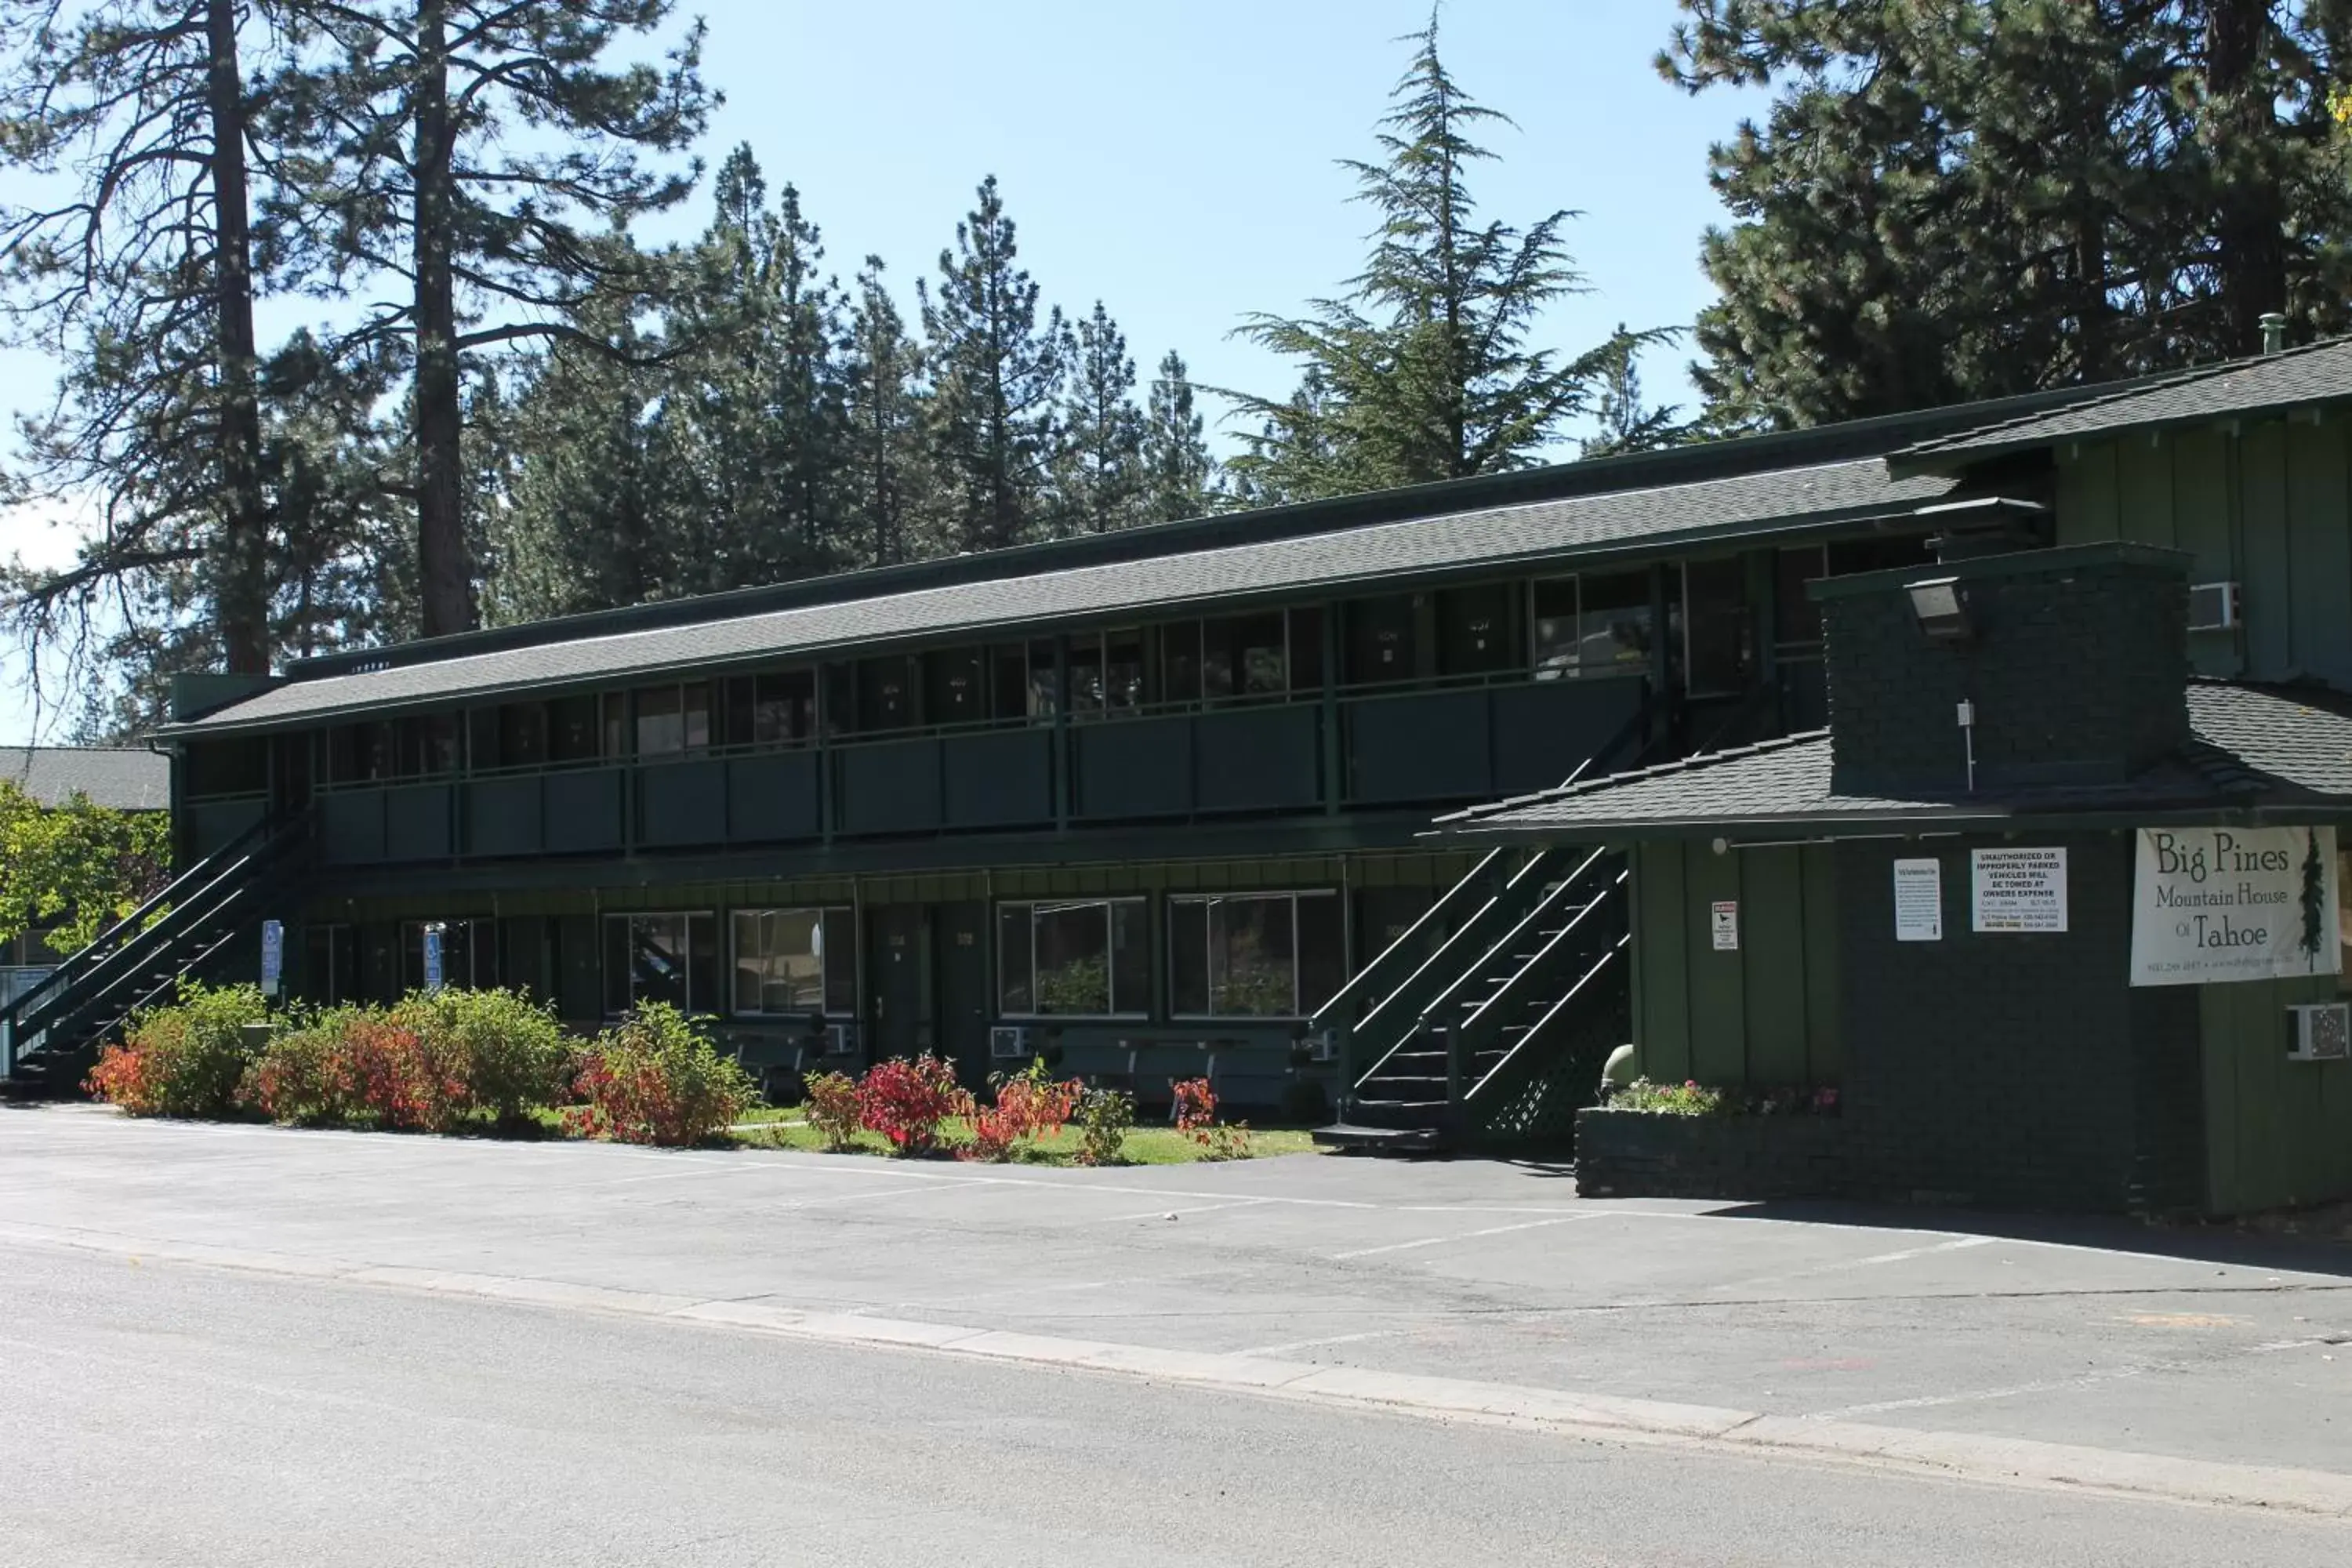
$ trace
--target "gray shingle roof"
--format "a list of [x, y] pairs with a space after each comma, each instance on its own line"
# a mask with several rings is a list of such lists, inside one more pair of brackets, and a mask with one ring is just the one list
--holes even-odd
[[1939, 477], [1891, 478], [1880, 459], [1870, 458], [1603, 494], [1530, 502], [1135, 561], [793, 608], [709, 623], [660, 627], [288, 682], [211, 713], [187, 729], [246, 728], [541, 688], [554, 689], [668, 671], [811, 654], [891, 639], [986, 632], [1011, 626], [1153, 613], [1252, 595], [1369, 582], [1393, 574], [1492, 565], [1788, 524], [1898, 514], [1948, 494], [1954, 481]]
[[1454, 834], [1636, 836], [1643, 830], [1785, 824], [1831, 830], [1891, 819], [1952, 821], [2099, 812], [2352, 804], [2352, 718], [2273, 689], [2200, 680], [2187, 692], [2194, 742], [2127, 783], [1939, 798], [1900, 798], [1834, 793], [1830, 731], [1819, 731], [1603, 778], [1460, 812], [1440, 819], [1441, 829]]
[[163, 810], [169, 806], [169, 759], [164, 755], [141, 749], [43, 747], [0, 748], [0, 778], [14, 782], [44, 806], [59, 806], [79, 793], [95, 805], [123, 810]]
[[2049, 413], [2031, 416], [1912, 445], [1888, 459], [1897, 472], [1928, 471], [2005, 451], [2100, 436], [2125, 429], [2189, 424], [2352, 398], [2352, 340], [2336, 339], [2263, 357], [2219, 363]]

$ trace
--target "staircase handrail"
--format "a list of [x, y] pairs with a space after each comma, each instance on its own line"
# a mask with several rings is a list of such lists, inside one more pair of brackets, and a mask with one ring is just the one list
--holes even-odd
[[1632, 941], [1631, 931], [1623, 931], [1605, 948], [1584, 972], [1500, 1058], [1465, 1094], [1462, 1104], [1465, 1112], [1480, 1109], [1485, 1100], [1501, 1091], [1496, 1086], [1513, 1081], [1523, 1063], [1536, 1059], [1554, 1022], [1577, 1004], [1587, 989], [1594, 985], [1604, 973], [1622, 961]]
[[1465, 875], [1307, 1018], [1306, 1027], [1310, 1034], [1339, 1026], [1349, 1017], [1351, 1008], [1375, 991], [1385, 996], [1381, 987], [1389, 975], [1411, 962], [1415, 942], [1486, 891], [1499, 861], [1514, 850], [1498, 847], [1488, 851]]
[[[1540, 883], [1554, 861], [1554, 851], [1545, 848], [1533, 855], [1459, 927], [1441, 943], [1400, 984], [1382, 997], [1354, 1027], [1357, 1034], [1372, 1033], [1376, 1025], [1385, 1022], [1402, 1026], [1370, 1067], [1347, 1074], [1350, 1089], [1360, 1087], [1415, 1037], [1424, 1008], [1408, 1000], [1423, 976], [1449, 972], [1450, 963], [1475, 950], [1482, 957], [1492, 949], [1487, 935], [1496, 919], [1511, 918], [1506, 911], [1517, 910], [1528, 883]], [[1398, 1016], [1394, 1011], [1411, 1006], [1410, 1016]]]
[[223, 855], [209, 857], [196, 868], [214, 868], [210, 876], [153, 923], [131, 934], [128, 939], [74, 975], [70, 990], [58, 994], [38, 1008], [15, 1007], [0, 1015], [0, 1022], [23, 1038], [37, 1035], [53, 1022], [47, 1016], [53, 1007], [66, 1004], [73, 993], [95, 983], [100, 997], [110, 992], [118, 982], [106, 976], [144, 963], [154, 951], [165, 946], [194, 922], [209, 917], [219, 902], [236, 891], [255, 867], [269, 864], [301, 830], [300, 822], [281, 822], [265, 844], [236, 855], [227, 865], [216, 865]]
[[[274, 825], [266, 817], [250, 824], [233, 839], [187, 868], [128, 915], [106, 927], [87, 945], [69, 955], [35, 984], [0, 1006], [0, 1020], [14, 1020], [22, 1016], [35, 999], [54, 987], [71, 983], [141, 934], [156, 913], [185, 900], [189, 885], [214, 875], [219, 864], [242, 854], [249, 843]], [[110, 943], [118, 944], [106, 953], [98, 951]]]
[[1529, 987], [1549, 981], [1556, 970], [1555, 958], [1570, 942], [1591, 935], [1596, 924], [1604, 924], [1613, 918], [1613, 902], [1631, 873], [1621, 868], [1603, 887], [1486, 1000], [1448, 1031], [1448, 1048], [1467, 1059], [1474, 1057], [1480, 1043], [1497, 1031], [1509, 1008], [1527, 1000]]
[[1517, 944], [1529, 930], [1556, 911], [1561, 903], [1572, 895], [1598, 862], [1614, 852], [1605, 847], [1593, 849], [1557, 886], [1537, 900], [1501, 938], [1490, 943], [1473, 963], [1464, 968], [1442, 992], [1421, 1008], [1421, 1018], [1425, 1024], [1461, 1001], [1466, 987], [1487, 983], [1492, 978], [1486, 972], [1499, 952], [1507, 957], [1510, 949]]

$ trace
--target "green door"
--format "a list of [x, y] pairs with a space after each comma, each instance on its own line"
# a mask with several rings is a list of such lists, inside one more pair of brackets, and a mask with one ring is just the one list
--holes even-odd
[[906, 904], [877, 906], [868, 912], [868, 1012], [872, 1033], [870, 1059], [912, 1056], [936, 1048], [930, 910], [927, 905]]
[[934, 911], [938, 964], [941, 1053], [955, 1063], [960, 1076], [969, 1088], [980, 1089], [991, 1068], [989, 1031], [994, 1014], [987, 936], [988, 904], [973, 900], [939, 906]]

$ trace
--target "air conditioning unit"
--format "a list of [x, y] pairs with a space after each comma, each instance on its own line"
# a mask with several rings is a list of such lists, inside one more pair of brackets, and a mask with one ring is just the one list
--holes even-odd
[[1311, 1033], [1307, 1037], [1310, 1061], [1317, 1063], [1330, 1063], [1339, 1059], [1339, 1047], [1337, 1031], [1329, 1028]]
[[859, 1048], [858, 1025], [853, 1021], [839, 1021], [826, 1024], [824, 1028], [824, 1053], [828, 1056], [845, 1056], [856, 1054]]
[[2225, 581], [2196, 584], [2190, 586], [2188, 630], [2205, 631], [2232, 629], [2240, 625], [2239, 584]]
[[2322, 1061], [2352, 1059], [2352, 1005], [2342, 1002], [2292, 1005], [2287, 1009], [2293, 1019], [2291, 1061]]
[[1017, 1026], [995, 1026], [991, 1028], [990, 1055], [992, 1059], [1025, 1059], [1032, 1056], [1029, 1028]]

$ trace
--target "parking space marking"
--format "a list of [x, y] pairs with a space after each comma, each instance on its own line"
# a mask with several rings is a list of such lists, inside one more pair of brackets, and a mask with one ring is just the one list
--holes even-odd
[[1601, 1216], [1590, 1214], [1576, 1214], [1545, 1219], [1356, 1249], [1328, 1255], [1333, 1262], [1394, 1253], [1578, 1222]]

